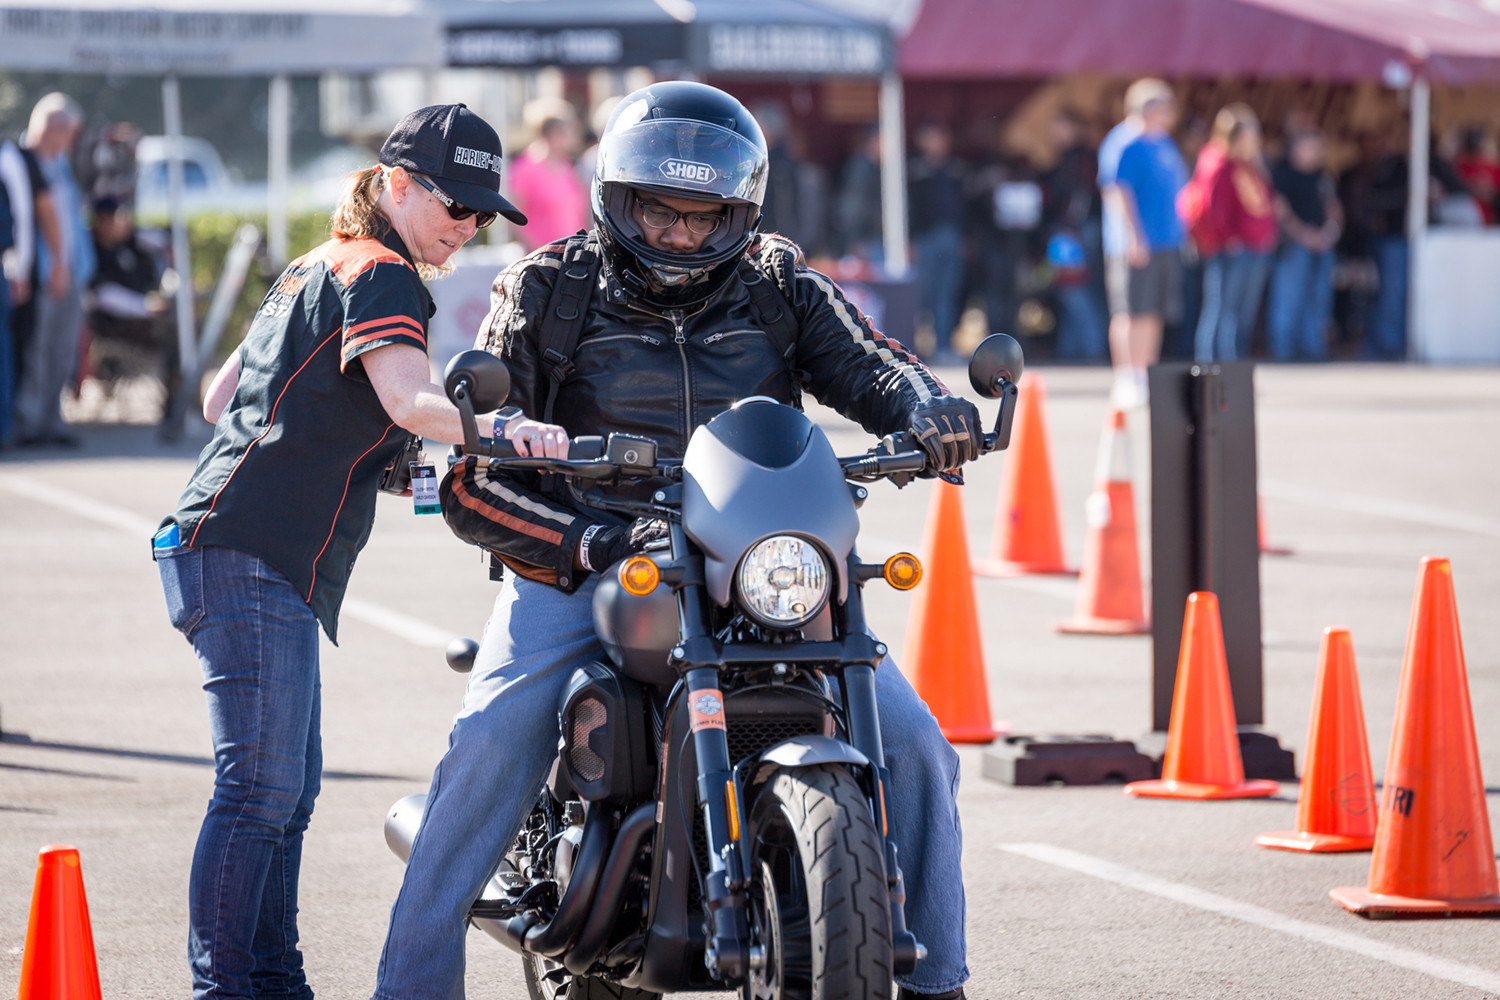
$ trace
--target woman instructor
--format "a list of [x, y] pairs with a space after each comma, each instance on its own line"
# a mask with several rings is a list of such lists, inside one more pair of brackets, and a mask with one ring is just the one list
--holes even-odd
[[215, 755], [215, 785], [190, 868], [189, 956], [196, 1000], [312, 998], [297, 945], [296, 900], [301, 843], [320, 783], [318, 627], [336, 641], [337, 615], [354, 560], [369, 536], [381, 474], [413, 434], [450, 443], [463, 440], [459, 414], [429, 377], [427, 334], [433, 303], [422, 279], [441, 273], [454, 253], [499, 214], [520, 225], [526, 218], [499, 194], [501, 149], [495, 130], [462, 104], [425, 107], [403, 118], [383, 145], [378, 164], [353, 175], [332, 217], [332, 239], [291, 263], [265, 298], [243, 342], [216, 376], [203, 408], [217, 426], [174, 513], [164, 520], [152, 543], [172, 622], [191, 642], [202, 667]]

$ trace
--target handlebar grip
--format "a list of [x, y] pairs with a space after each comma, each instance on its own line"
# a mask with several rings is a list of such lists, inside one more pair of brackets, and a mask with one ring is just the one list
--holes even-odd
[[479, 438], [480, 445], [486, 455], [491, 458], [513, 458], [518, 457], [518, 453], [513, 443], [508, 439], [502, 437], [498, 438]]

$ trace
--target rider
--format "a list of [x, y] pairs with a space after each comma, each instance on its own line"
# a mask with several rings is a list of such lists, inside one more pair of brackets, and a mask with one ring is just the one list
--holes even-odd
[[[504, 426], [518, 453], [565, 458], [570, 436], [627, 432], [656, 439], [664, 456], [682, 456], [690, 431], [746, 396], [762, 394], [796, 405], [801, 387], [878, 435], [910, 430], [922, 441], [932, 470], [953, 470], [976, 455], [982, 426], [973, 403], [952, 394], [900, 344], [880, 334], [827, 277], [804, 266], [798, 247], [781, 237], [757, 232], [768, 157], [760, 128], [739, 101], [705, 84], [666, 81], [622, 99], [601, 138], [591, 197], [594, 227], [588, 234], [538, 250], [499, 274], [478, 344], [505, 359], [512, 376], [511, 402], [520, 409]], [[463, 994], [465, 917], [515, 836], [556, 753], [559, 695], [573, 667], [605, 656], [594, 630], [590, 604], [598, 572], [644, 545], [660, 523], [610, 521], [604, 512], [576, 509], [533, 474], [488, 473], [472, 457], [456, 465], [442, 485], [444, 513], [457, 536], [490, 550], [509, 569], [483, 637], [445, 756], [437, 765], [401, 891], [392, 910], [375, 996], [384, 1000], [450, 1000]], [[930, 952], [901, 983], [901, 998], [961, 998], [966, 978], [960, 824], [955, 799], [960, 763], [928, 709], [889, 660], [875, 673], [880, 722], [895, 801], [891, 824], [908, 890], [907, 925]], [[549, 312], [585, 308], [576, 348], [539, 347]], [[597, 279], [571, 304], [552, 301], [561, 273], [590, 264], [590, 250], [600, 257]], [[771, 282], [790, 316], [785, 351], [774, 335], [779, 314], [756, 282]]]

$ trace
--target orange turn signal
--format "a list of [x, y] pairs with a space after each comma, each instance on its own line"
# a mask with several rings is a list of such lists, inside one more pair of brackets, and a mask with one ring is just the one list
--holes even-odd
[[887, 583], [897, 590], [905, 591], [914, 588], [922, 579], [922, 566], [916, 557], [908, 553], [898, 553], [885, 561], [882, 574]]
[[619, 573], [620, 583], [627, 593], [636, 596], [644, 596], [655, 590], [660, 581], [660, 570], [651, 558], [639, 555], [627, 559], [621, 566]]
[[730, 779], [726, 783], [724, 792], [730, 841], [738, 841], [740, 837], [740, 820], [734, 781]]

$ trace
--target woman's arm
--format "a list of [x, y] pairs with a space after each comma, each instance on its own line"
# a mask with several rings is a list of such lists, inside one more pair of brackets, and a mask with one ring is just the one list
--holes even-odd
[[[459, 411], [447, 398], [441, 386], [431, 382], [427, 355], [419, 349], [406, 344], [389, 344], [363, 353], [359, 359], [384, 408], [393, 421], [413, 434], [448, 444], [463, 443], [464, 437]], [[479, 421], [479, 433], [483, 436], [493, 435], [493, 418]]]
[[208, 423], [215, 423], [233, 396], [238, 383], [240, 351], [237, 347], [230, 355], [212, 381], [203, 401], [203, 414]]

